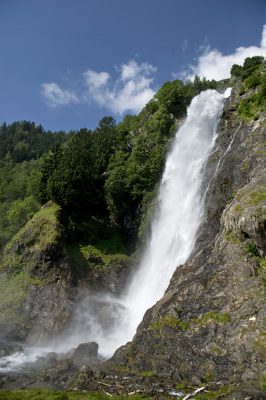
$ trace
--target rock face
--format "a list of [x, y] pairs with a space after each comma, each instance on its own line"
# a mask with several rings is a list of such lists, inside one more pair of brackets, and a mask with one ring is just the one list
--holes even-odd
[[80, 298], [87, 299], [88, 294], [93, 297], [95, 293], [107, 291], [113, 293], [117, 293], [122, 284], [126, 269], [122, 261], [112, 265], [96, 268], [78, 264], [73, 256], [69, 254], [64, 243], [58, 219], [59, 207], [50, 201], [20, 230], [6, 247], [2, 255], [0, 253], [0, 338], [7, 338], [14, 341], [25, 341], [29, 344], [35, 344], [47, 339], [50, 335], [55, 336], [71, 324], [75, 308], [80, 302]]
[[110, 367], [123, 369], [128, 372], [145, 371], [171, 379], [177, 383], [196, 384], [221, 381], [226, 384], [241, 382], [245, 385], [265, 388], [266, 374], [266, 306], [265, 302], [266, 264], [265, 258], [266, 246], [265, 234], [266, 218], [266, 178], [265, 141], [266, 137], [265, 116], [261, 114], [257, 122], [245, 123], [238, 118], [235, 111], [239, 100], [237, 85], [224, 109], [219, 125], [216, 146], [206, 165], [203, 189], [206, 193], [206, 211], [193, 254], [186, 264], [178, 267], [163, 298], [153, 307], [148, 310], [132, 342], [117, 350], [110, 362]]
[[75, 350], [72, 357], [73, 362], [74, 366], [81, 367], [83, 366], [81, 365], [89, 365], [93, 362], [96, 362], [98, 359], [98, 344], [94, 342], [89, 342], [91, 343], [83, 343], [78, 346]]

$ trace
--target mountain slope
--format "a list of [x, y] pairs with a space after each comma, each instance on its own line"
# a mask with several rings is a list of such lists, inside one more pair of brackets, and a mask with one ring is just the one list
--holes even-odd
[[193, 254], [185, 264], [178, 267], [163, 298], [147, 312], [132, 342], [118, 350], [111, 361], [114, 365], [129, 371], [151, 371], [155, 374], [186, 385], [207, 383], [221, 381], [226, 384], [241, 382], [250, 387], [265, 388], [266, 374], [265, 366], [266, 354], [265, 340], [266, 324], [265, 290], [266, 274], [265, 248], [266, 204], [266, 184], [265, 141], [266, 137], [265, 114], [264, 109], [257, 109], [256, 119], [244, 118], [239, 111], [242, 100], [257, 94], [259, 88], [250, 88], [243, 94], [243, 84], [239, 80], [235, 85], [230, 99], [223, 112], [218, 129], [218, 138], [214, 150], [207, 163], [204, 190], [207, 190], [205, 216]]

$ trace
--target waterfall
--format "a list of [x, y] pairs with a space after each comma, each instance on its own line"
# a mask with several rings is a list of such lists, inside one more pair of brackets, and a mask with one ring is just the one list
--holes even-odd
[[124, 344], [132, 338], [147, 309], [154, 305], [163, 295], [177, 266], [184, 263], [191, 253], [200, 224], [203, 206], [202, 201], [201, 187], [204, 165], [216, 139], [216, 129], [219, 116], [223, 107], [223, 99], [228, 96], [228, 92], [223, 95], [214, 90], [207, 90], [195, 97], [188, 109], [186, 120], [177, 132], [171, 149], [168, 155], [160, 186], [156, 209], [152, 223], [150, 240], [146, 247], [142, 259], [130, 284], [119, 300], [126, 310], [118, 325], [112, 329], [100, 345], [103, 352], [110, 355], [120, 345]]
[[[193, 248], [197, 232], [201, 223], [204, 196], [201, 192], [201, 188], [204, 166], [215, 142], [218, 119], [222, 109], [224, 97], [228, 97], [228, 92], [223, 95], [214, 90], [208, 90], [201, 93], [193, 99], [187, 111], [187, 117], [183, 124], [176, 133], [171, 149], [167, 157], [165, 168], [161, 181], [151, 228], [151, 236], [141, 260], [129, 285], [119, 299], [107, 294], [82, 296], [82, 300], [76, 310], [72, 325], [64, 335], [48, 345], [37, 351], [37, 355], [50, 351], [63, 351], [76, 346], [82, 342], [94, 340], [99, 343], [99, 352], [105, 357], [110, 357], [117, 348], [133, 338], [137, 328], [143, 317], [146, 310], [162, 297], [177, 266], [184, 263], [189, 256]], [[30, 356], [36, 358], [35, 353], [30, 349], [20, 358], [3, 360], [14, 365], [22, 365]]]

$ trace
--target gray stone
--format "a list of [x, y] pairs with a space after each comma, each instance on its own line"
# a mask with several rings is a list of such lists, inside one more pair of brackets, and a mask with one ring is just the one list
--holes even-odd
[[87, 343], [83, 343], [78, 346], [75, 350], [72, 357], [73, 365], [77, 367], [81, 367], [83, 364], [88, 365], [92, 363], [97, 361], [98, 357], [98, 344], [95, 342], [89, 342]]

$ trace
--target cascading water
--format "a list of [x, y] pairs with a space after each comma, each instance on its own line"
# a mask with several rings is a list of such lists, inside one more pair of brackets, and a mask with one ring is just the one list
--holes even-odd
[[191, 253], [201, 221], [203, 204], [203, 196], [201, 189], [204, 165], [215, 141], [217, 122], [223, 106], [223, 98], [229, 96], [230, 92], [226, 92], [225, 96], [214, 90], [207, 90], [194, 98], [188, 110], [186, 120], [176, 134], [172, 148], [167, 158], [165, 169], [161, 182], [156, 209], [151, 228], [151, 237], [133, 279], [120, 298], [102, 294], [98, 298], [94, 296], [84, 296], [83, 302], [79, 306], [70, 329], [65, 334], [62, 348], [62, 340], [56, 340], [45, 348], [45, 352], [52, 351], [65, 351], [81, 342], [94, 340], [98, 342], [100, 353], [106, 357], [111, 356], [116, 349], [132, 338], [147, 309], [162, 297], [177, 266], [184, 263]]
[[[137, 271], [125, 293], [120, 300], [127, 310], [124, 323], [113, 330], [112, 336], [120, 339], [107, 343], [103, 343], [103, 347], [111, 354], [117, 346], [125, 343], [132, 338], [138, 325], [141, 321], [146, 310], [162, 297], [177, 266], [184, 263], [192, 251], [196, 235], [200, 225], [202, 212], [201, 189], [203, 166], [215, 142], [217, 122], [223, 106], [223, 100], [225, 96], [214, 90], [208, 90], [201, 93], [193, 99], [187, 113], [187, 118], [176, 134], [172, 148], [167, 158], [165, 169], [161, 182], [156, 210], [152, 224], [151, 239], [147, 246]], [[226, 97], [231, 94], [227, 92]]]

